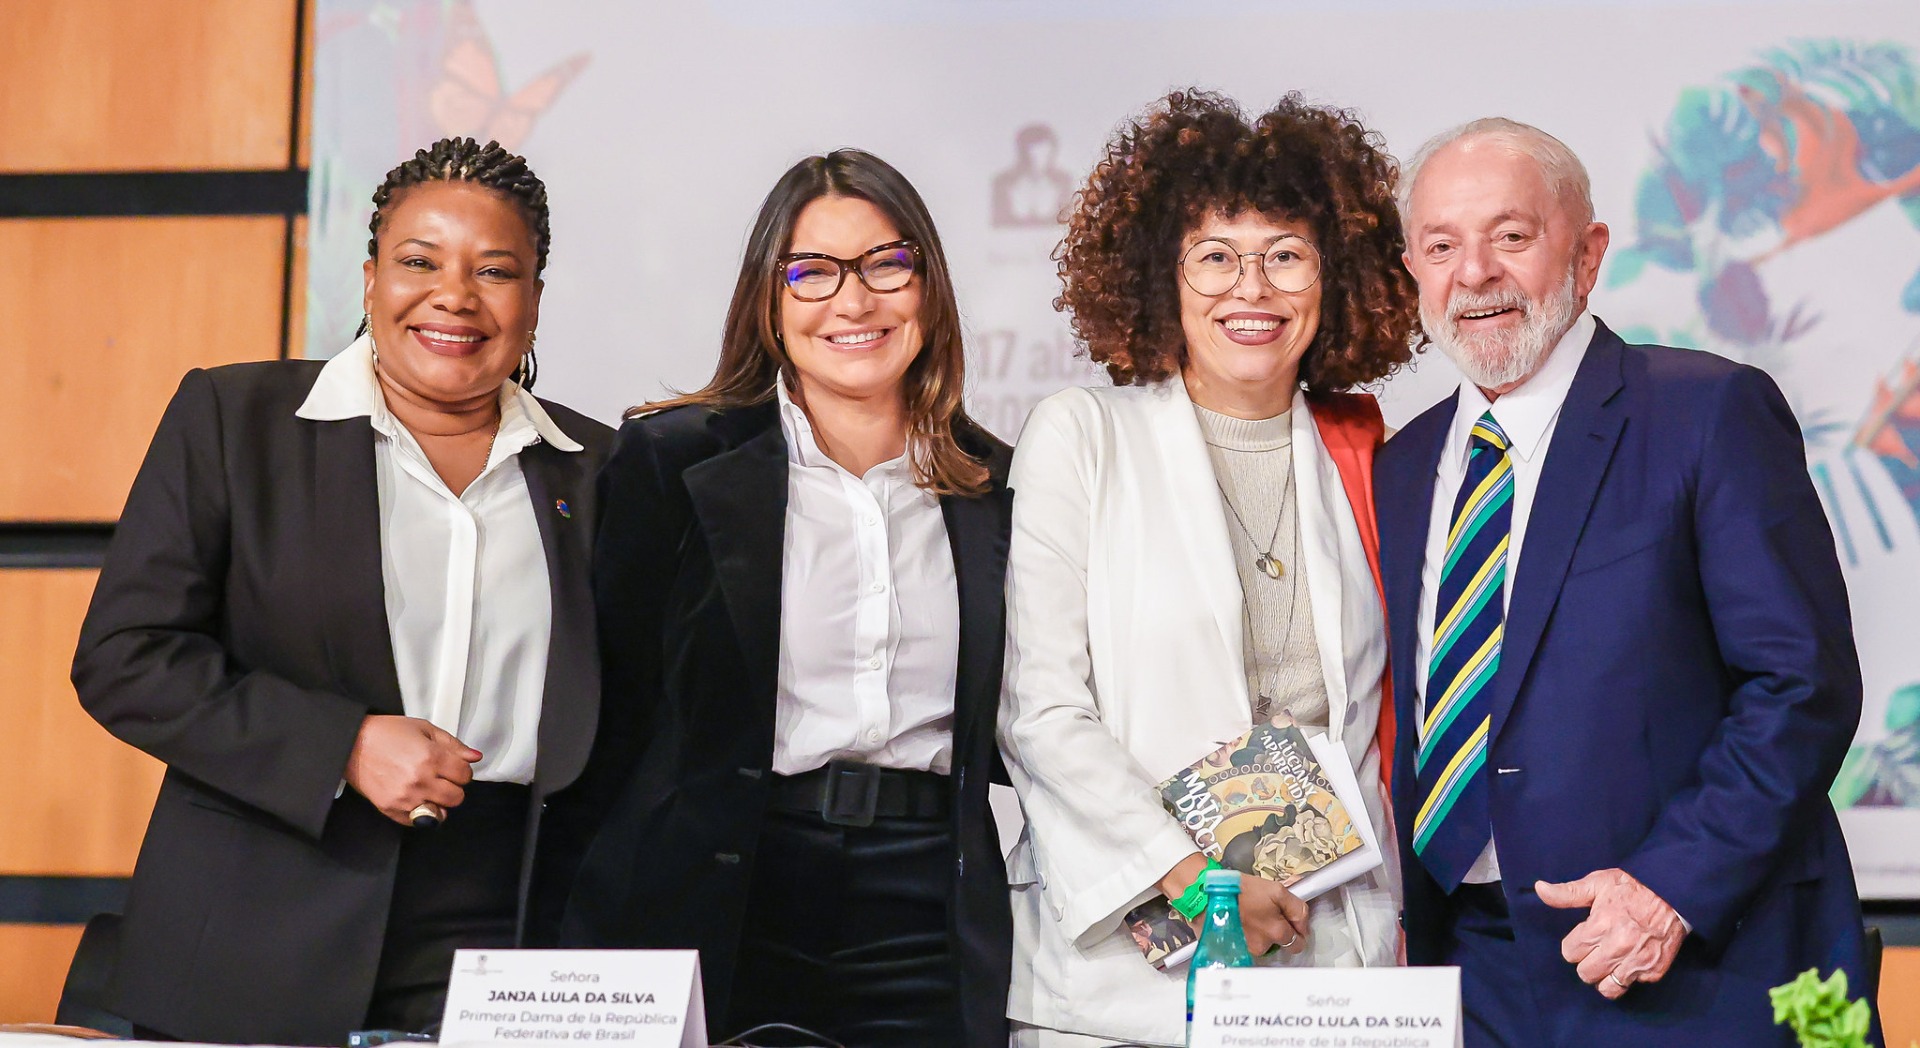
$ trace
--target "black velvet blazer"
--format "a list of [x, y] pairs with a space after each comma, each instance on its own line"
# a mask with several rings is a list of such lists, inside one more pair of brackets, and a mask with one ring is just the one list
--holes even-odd
[[[723, 1030], [756, 849], [767, 806], [774, 742], [788, 451], [775, 402], [734, 410], [678, 408], [625, 423], [600, 483], [602, 519], [595, 551], [595, 588], [603, 650], [603, 723], [588, 770], [552, 810], [535, 895], [564, 946], [699, 948], [711, 1030]], [[988, 464], [992, 489], [977, 497], [943, 497], [941, 503], [955, 563], [960, 619], [952, 784], [958, 857], [951, 872], [949, 913], [967, 1044], [1004, 1046], [1012, 929], [1004, 863], [987, 797], [990, 781], [1005, 779], [994, 738], [1005, 640], [1003, 593], [1012, 493], [1005, 485], [1011, 449], [984, 431], [968, 427], [961, 446]]]
[[[377, 970], [403, 829], [350, 789], [335, 797], [363, 717], [404, 713], [386, 617], [373, 430], [367, 417], [322, 422], [295, 417], [323, 366], [320, 361], [271, 361], [189, 372], [167, 409], [126, 502], [81, 633], [73, 674], [80, 701], [110, 732], [168, 765], [132, 880], [107, 1007], [122, 1018], [190, 1040], [335, 1046], [364, 1021]], [[520, 453], [551, 580], [552, 627], [538, 743], [535, 798], [572, 781], [583, 767], [594, 731], [599, 679], [588, 568], [596, 506], [593, 479], [613, 440], [611, 429], [558, 405], [544, 404], [554, 421], [586, 450], [569, 454], [539, 442]]]

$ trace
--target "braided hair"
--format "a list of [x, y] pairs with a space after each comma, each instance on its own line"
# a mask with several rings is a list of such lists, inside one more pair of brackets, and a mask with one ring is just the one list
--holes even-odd
[[386, 211], [399, 191], [432, 181], [469, 181], [505, 194], [520, 207], [534, 237], [536, 249], [536, 272], [544, 270], [549, 251], [550, 231], [546, 186], [529, 168], [524, 158], [510, 153], [495, 140], [479, 146], [473, 138], [446, 138], [416, 152], [414, 157], [393, 168], [371, 198], [375, 207], [370, 220], [369, 258], [377, 258], [377, 238]]
[[[546, 187], [522, 157], [509, 152], [495, 140], [480, 146], [472, 137], [443, 138], [390, 170], [372, 197], [374, 208], [369, 223], [368, 258], [378, 259], [377, 239], [386, 213], [402, 191], [424, 183], [443, 181], [471, 182], [503, 194], [516, 205], [528, 223], [536, 248], [536, 274], [544, 270], [550, 250], [550, 221]], [[531, 345], [524, 359], [518, 382], [524, 388], [531, 388], [537, 370]], [[363, 319], [359, 332], [364, 334], [368, 325]]]

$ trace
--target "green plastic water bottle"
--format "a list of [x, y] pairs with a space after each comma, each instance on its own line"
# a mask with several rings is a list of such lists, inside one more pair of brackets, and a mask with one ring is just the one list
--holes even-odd
[[1253, 964], [1239, 915], [1240, 872], [1228, 869], [1214, 869], [1204, 872], [1202, 885], [1207, 897], [1207, 907], [1199, 940], [1190, 963], [1186, 992], [1187, 1043], [1192, 1044], [1195, 980], [1198, 972], [1204, 968], [1251, 968]]

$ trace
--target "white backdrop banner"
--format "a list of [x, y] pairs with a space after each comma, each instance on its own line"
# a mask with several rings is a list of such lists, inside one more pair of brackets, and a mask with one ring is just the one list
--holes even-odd
[[[1175, 86], [1222, 89], [1256, 113], [1288, 90], [1355, 109], [1404, 157], [1434, 131], [1493, 113], [1536, 123], [1564, 139], [1591, 167], [1599, 216], [1615, 235], [1593, 308], [1627, 338], [1707, 349], [1769, 369], [1787, 392], [1805, 431], [1809, 468], [1833, 522], [1852, 598], [1868, 694], [1858, 742], [1835, 788], [1865, 895], [1920, 898], [1920, 303], [1920, 25], [1910, 0], [1846, 4], [1520, 0], [1428, 4], [1407, 0], [1182, 3], [1174, 0], [849, 0], [824, 5], [752, 0], [633, 4], [620, 0], [318, 0], [307, 352], [324, 357], [346, 345], [357, 322], [370, 195], [389, 167], [444, 134], [494, 138], [525, 154], [551, 189], [553, 248], [541, 318], [541, 393], [611, 422], [625, 406], [700, 384], [710, 372], [747, 229], [767, 189], [797, 158], [847, 145], [872, 150], [902, 170], [926, 197], [947, 246], [969, 332], [970, 410], [1010, 440], [1036, 400], [1065, 385], [1097, 381], [1053, 307], [1058, 216], [1117, 124]], [[1389, 423], [1404, 422], [1458, 381], [1447, 361], [1430, 354], [1383, 389]]]

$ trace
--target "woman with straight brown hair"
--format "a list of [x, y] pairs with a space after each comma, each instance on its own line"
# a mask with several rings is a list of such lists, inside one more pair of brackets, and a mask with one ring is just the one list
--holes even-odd
[[606, 512], [596, 545], [596, 590], [606, 678], [601, 735], [581, 786], [555, 807], [543, 874], [565, 946], [700, 949], [710, 1031], [727, 1038], [763, 1023], [789, 1023], [852, 1045], [1005, 1045], [1012, 917], [986, 787], [1000, 771], [993, 735], [1004, 645], [1002, 592], [1010, 510], [1007, 447], [973, 423], [962, 409], [964, 355], [956, 301], [939, 239], [919, 195], [895, 169], [866, 152], [843, 150], [804, 160], [785, 173], [759, 211], [733, 297], [717, 372], [703, 390], [632, 410], [599, 485]]

